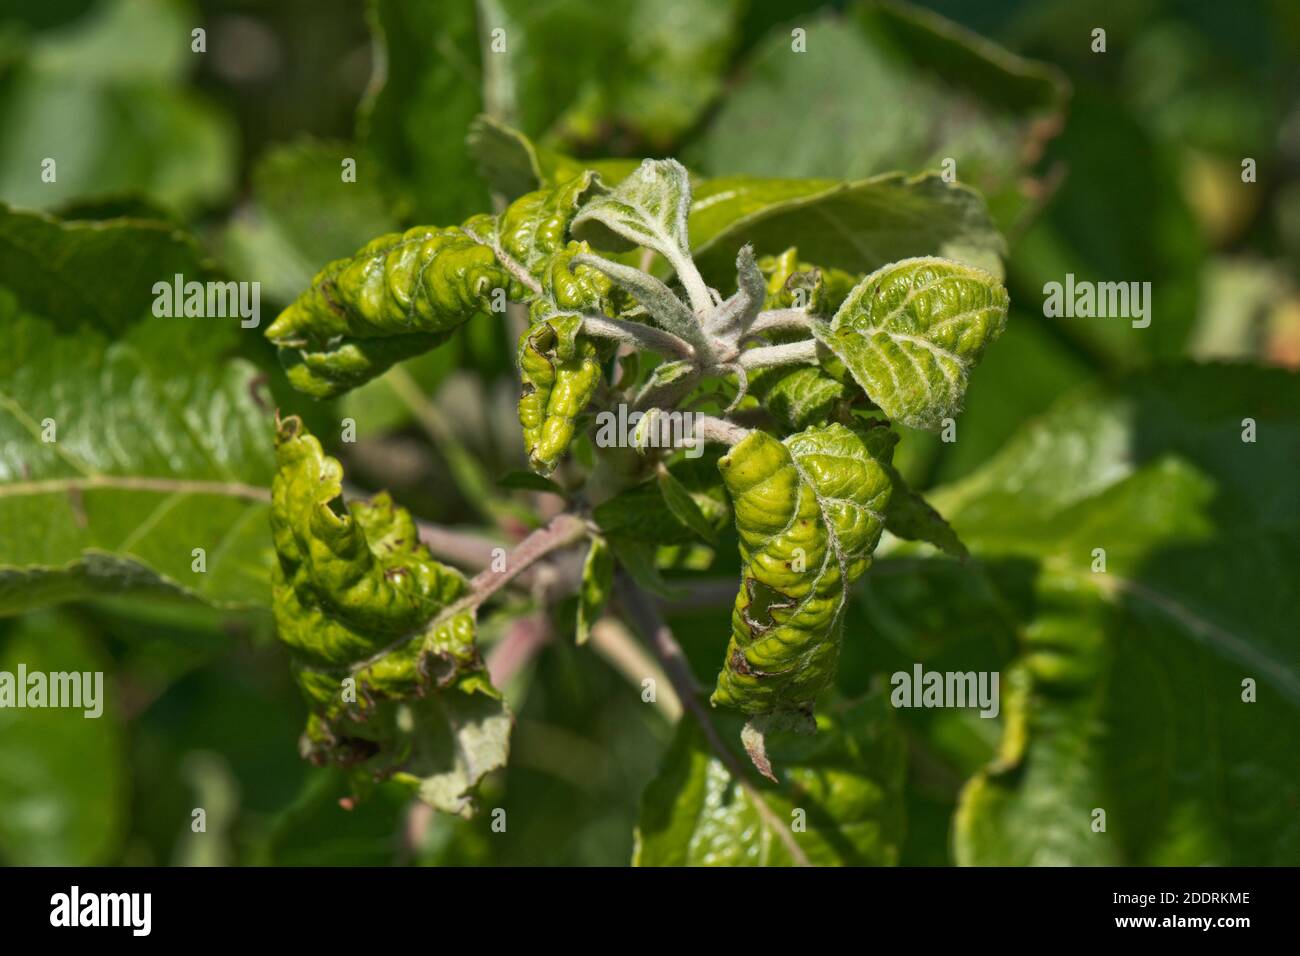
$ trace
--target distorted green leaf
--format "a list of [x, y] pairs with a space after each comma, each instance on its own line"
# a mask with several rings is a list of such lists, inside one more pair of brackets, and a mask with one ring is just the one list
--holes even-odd
[[519, 405], [519, 414], [530, 466], [545, 476], [553, 471], [574, 437], [578, 420], [600, 384], [602, 373], [596, 346], [590, 339], [579, 334], [581, 316], [562, 313], [535, 324], [525, 331], [520, 342], [519, 361], [522, 387]]
[[[897, 862], [904, 829], [903, 795], [905, 746], [886, 699], [880, 695], [818, 715], [815, 736], [775, 735], [769, 739], [770, 754], [783, 768], [783, 783], [755, 782], [756, 793], [738, 785], [694, 721], [682, 720], [659, 772], [644, 791], [633, 862], [641, 866], [787, 866], [796, 861], [775, 827], [789, 828], [787, 835], [812, 865], [889, 865]], [[724, 738], [732, 741], [739, 735], [739, 721], [723, 718]], [[755, 803], [756, 794], [769, 812], [761, 815]]]
[[968, 372], [1002, 331], [1008, 306], [1007, 291], [988, 273], [941, 259], [922, 258], [893, 263], [866, 277], [843, 303], [826, 330], [818, 330], [818, 337], [840, 358], [869, 397], [892, 419], [912, 427], [937, 430], [944, 420], [957, 414], [966, 389]]
[[328, 264], [315, 276], [309, 289], [287, 308], [265, 332], [276, 346], [293, 387], [316, 397], [329, 397], [368, 381], [402, 359], [425, 352], [442, 343], [458, 327], [476, 316], [491, 315], [495, 297], [503, 306], [513, 279], [499, 263], [490, 245], [479, 239], [468, 222], [465, 228], [416, 227], [404, 233], [383, 235], [367, 244], [354, 255]]
[[273, 573], [274, 607], [278, 637], [293, 651], [295, 674], [312, 710], [300, 749], [309, 760], [349, 767], [359, 788], [376, 778], [394, 777], [439, 811], [464, 814], [473, 810], [473, 792], [484, 775], [505, 764], [511, 720], [509, 711], [488, 678], [476, 648], [474, 609], [456, 603], [466, 595], [467, 583], [459, 573], [431, 559], [408, 512], [395, 506], [385, 492], [366, 502], [342, 503], [342, 469], [294, 417], [279, 424], [276, 440], [279, 469], [273, 484], [272, 532], [278, 560]]
[[732, 617], [732, 634], [711, 703], [756, 715], [785, 711], [811, 711], [815, 699], [834, 679], [849, 584], [866, 570], [883, 528], [884, 510], [891, 494], [887, 465], [896, 436], [884, 427], [864, 427], [854, 430], [837, 423], [800, 432], [783, 441], [755, 429], [717, 463], [733, 502], [743, 564], [740, 588]]

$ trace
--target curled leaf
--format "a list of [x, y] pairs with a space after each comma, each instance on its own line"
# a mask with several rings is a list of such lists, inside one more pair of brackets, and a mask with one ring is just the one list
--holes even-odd
[[344, 505], [341, 494], [342, 470], [295, 416], [279, 423], [276, 440], [278, 471], [273, 483], [271, 523], [277, 561], [273, 569], [273, 607], [278, 636], [292, 651], [294, 672], [311, 709], [300, 749], [309, 760], [352, 768], [357, 787], [390, 776], [407, 783], [425, 801], [446, 812], [469, 813], [475, 786], [485, 773], [505, 764], [511, 718], [498, 692], [492, 687], [475, 647], [473, 611], [456, 611], [468, 584], [458, 572], [433, 560], [421, 543], [412, 516], [383, 493], [369, 501]]
[[844, 301], [829, 325], [817, 334], [845, 365], [870, 398], [891, 418], [912, 427], [934, 430], [960, 410], [969, 371], [1004, 328], [1009, 298], [1001, 283], [984, 271], [948, 260], [928, 257], [895, 262], [867, 276]]
[[731, 639], [711, 702], [753, 715], [790, 711], [810, 711], [815, 697], [832, 682], [838, 655], [847, 585], [866, 570], [881, 533], [892, 486], [886, 469], [896, 437], [886, 428], [870, 427], [854, 430], [837, 423], [796, 433], [783, 442], [755, 429], [718, 462], [733, 503], [743, 565], [741, 583], [733, 611]]
[[579, 335], [581, 316], [561, 313], [535, 324], [525, 331], [520, 342], [519, 362], [522, 386], [518, 409], [530, 466], [544, 476], [553, 471], [573, 439], [578, 418], [597, 390], [602, 375], [597, 346], [589, 338]]
[[517, 298], [522, 292], [488, 246], [478, 239], [476, 230], [490, 224], [490, 219], [478, 217], [463, 228], [416, 227], [401, 234], [390, 234], [374, 239], [353, 256], [330, 263], [314, 277], [311, 287], [284, 311], [267, 330], [266, 335], [278, 347], [293, 386], [318, 398], [338, 394], [378, 375], [398, 361], [435, 347], [464, 322], [493, 311], [494, 299]]
[[497, 233], [503, 250], [535, 275], [539, 274], [542, 265], [568, 244], [569, 225], [579, 209], [589, 196], [603, 190], [599, 177], [589, 169], [570, 180], [551, 189], [542, 189], [527, 193], [510, 204], [500, 217]]

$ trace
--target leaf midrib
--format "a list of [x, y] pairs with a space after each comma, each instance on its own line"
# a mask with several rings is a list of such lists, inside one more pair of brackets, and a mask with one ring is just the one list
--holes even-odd
[[23, 497], [91, 490], [144, 491], [165, 494], [204, 494], [270, 503], [271, 497], [269, 489], [240, 482], [136, 476], [92, 475], [72, 478], [35, 480], [0, 484], [0, 498]]

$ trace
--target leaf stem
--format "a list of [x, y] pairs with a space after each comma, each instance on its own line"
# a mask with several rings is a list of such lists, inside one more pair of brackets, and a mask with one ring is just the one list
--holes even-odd
[[689, 343], [671, 332], [639, 323], [599, 316], [583, 315], [583, 332], [589, 335], [611, 339], [637, 347], [688, 360], [695, 359], [695, 350]]
[[752, 334], [774, 331], [795, 330], [799, 331], [811, 329], [813, 320], [806, 310], [793, 308], [763, 311], [759, 313], [749, 327], [747, 331]]
[[740, 354], [738, 361], [743, 368], [750, 370], [759, 368], [793, 364], [813, 364], [817, 362], [817, 343], [813, 338], [795, 342], [749, 349]]
[[812, 864], [793, 834], [765, 801], [761, 793], [748, 778], [745, 769], [736, 756], [724, 743], [707, 709], [700, 699], [701, 689], [680, 646], [651, 597], [621, 574], [617, 585], [620, 604], [632, 625], [653, 648], [682, 704], [700, 726], [710, 747], [735, 781], [745, 792], [763, 823], [783, 844], [797, 866], [808, 866]]

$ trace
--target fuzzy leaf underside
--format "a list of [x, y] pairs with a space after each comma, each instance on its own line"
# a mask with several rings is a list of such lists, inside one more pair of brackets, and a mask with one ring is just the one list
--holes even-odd
[[987, 346], [997, 339], [1005, 324], [1009, 296], [999, 282], [983, 271], [943, 259], [924, 257], [893, 263], [867, 276], [844, 301], [828, 327], [819, 328], [819, 337], [845, 365], [870, 398], [891, 418], [910, 427], [933, 430], [959, 412], [970, 372]]
[[281, 421], [275, 440], [279, 470], [273, 482], [271, 526], [278, 561], [272, 572], [274, 613], [279, 639], [291, 649], [295, 674], [311, 709], [301, 748], [308, 760], [352, 768], [355, 785], [362, 790], [375, 778], [393, 777], [409, 785], [426, 803], [449, 813], [466, 813], [472, 809], [473, 790], [484, 774], [505, 764], [511, 719], [505, 704], [490, 683], [475, 646], [473, 611], [455, 612], [454, 603], [468, 588], [462, 575], [428, 557], [410, 514], [381, 493], [368, 502], [342, 504], [342, 470], [296, 417]]
[[688, 250], [687, 221], [691, 200], [689, 174], [676, 160], [645, 160], [636, 170], [611, 191], [590, 201], [573, 220], [574, 237], [590, 242], [595, 248], [616, 251], [627, 251], [638, 246], [654, 249], [671, 262], [686, 255]]
[[761, 431], [753, 431], [718, 462], [732, 500], [740, 539], [743, 575], [733, 611], [731, 639], [711, 702], [755, 715], [794, 710], [809, 711], [816, 696], [832, 682], [838, 655], [847, 585], [866, 570], [879, 539], [892, 486], [886, 469], [896, 437], [888, 429], [875, 427], [852, 430], [838, 423], [797, 433], [783, 442]]

